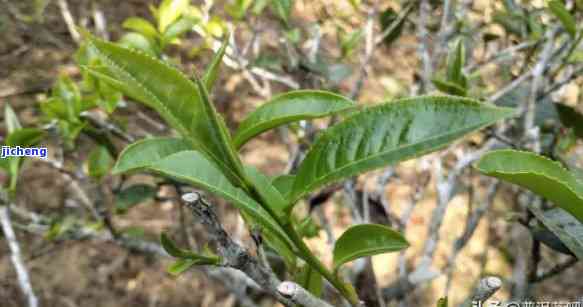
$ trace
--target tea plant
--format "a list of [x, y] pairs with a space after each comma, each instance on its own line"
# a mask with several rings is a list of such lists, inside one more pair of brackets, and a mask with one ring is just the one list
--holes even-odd
[[[247, 288], [266, 293], [284, 305], [321, 306], [346, 302], [352, 305], [383, 306], [391, 300], [403, 301], [417, 287], [443, 274], [447, 281], [438, 306], [446, 306], [459, 253], [473, 236], [481, 220], [499, 217], [498, 210], [491, 210], [501, 190], [518, 200], [502, 204], [511, 227], [520, 226], [530, 240], [511, 238], [511, 247], [492, 245], [515, 270], [509, 283], [512, 300], [535, 297], [531, 286], [567, 269], [582, 257], [583, 187], [574, 149], [583, 135], [578, 108], [557, 103], [552, 94], [581, 75], [581, 1], [546, 1], [543, 7], [507, 0], [494, 7], [493, 18], [479, 25], [466, 16], [472, 11], [472, 1], [402, 1], [398, 7], [349, 1], [354, 12], [333, 18], [333, 28], [328, 23], [327, 7], [309, 28], [294, 19], [294, 1], [229, 1], [222, 9], [209, 1], [197, 6], [186, 0], [166, 0], [150, 7], [151, 17], [130, 17], [122, 24], [125, 31], [115, 43], [100, 39], [85, 31], [75, 59], [80, 69], [78, 78], [62, 74], [39, 106], [43, 127], [22, 128], [12, 108], [5, 107], [6, 135], [3, 146], [31, 146], [47, 136], [58, 138], [66, 154], [57, 161], [46, 161], [65, 178], [90, 216], [36, 214], [10, 204], [17, 199], [22, 157], [0, 158], [0, 168], [7, 174], [0, 205], [3, 231], [15, 256], [9, 211], [30, 224], [18, 227], [53, 242], [94, 238], [114, 243], [130, 250], [176, 258], [167, 271], [173, 275], [204, 271], [221, 282], [244, 305]], [[386, 93], [390, 98], [370, 106], [356, 103], [367, 79], [375, 75], [374, 52], [381, 48], [411, 48], [396, 43], [401, 35], [416, 31], [419, 66], [409, 93]], [[143, 239], [144, 230], [117, 227], [115, 219], [148, 199], [182, 202], [180, 222], [160, 235], [160, 244]], [[267, 99], [242, 119], [236, 129], [230, 129], [213, 102], [213, 93], [228, 87], [221, 77], [221, 65], [227, 65], [250, 85], [254, 94]], [[242, 152], [256, 145], [251, 141], [271, 129], [297, 138], [299, 144], [286, 140], [291, 156], [285, 172], [272, 177], [242, 162]], [[390, 210], [384, 189], [400, 162], [419, 158], [423, 170], [411, 184], [410, 208], [400, 203], [403, 215], [398, 217]], [[413, 240], [406, 231], [413, 209], [435, 184], [435, 206], [427, 222], [427, 234], [416, 264], [407, 263], [404, 252]], [[433, 263], [449, 203], [457, 195], [468, 198], [468, 215], [441, 268]], [[126, 111], [135, 101], [155, 111], [178, 135], [142, 138], [125, 127]], [[200, 190], [221, 198], [239, 211], [255, 244], [256, 255], [225, 230], [211, 197], [204, 196]], [[345, 194], [352, 224], [336, 239], [321, 208], [340, 189]], [[370, 256], [400, 251], [398, 272], [390, 285], [380, 290]], [[205, 228], [210, 242], [197, 250], [189, 240], [173, 241], [175, 229], [190, 239], [182, 212], [186, 207]], [[474, 292], [462, 305], [485, 301], [502, 286], [501, 280], [482, 270]], [[173, 52], [179, 49], [191, 59], [215, 50], [203, 74], [180, 72], [182, 58]], [[328, 238], [332, 263], [326, 263], [306, 242], [324, 232]], [[383, 168], [375, 190], [358, 186], [359, 175]], [[552, 259], [556, 266], [543, 271], [541, 244], [569, 258]], [[18, 275], [31, 306], [37, 306], [27, 275]], [[127, 184], [133, 174], [150, 173], [155, 183]], [[71, 171], [63, 162], [81, 159], [85, 168]], [[353, 26], [352, 13], [366, 16], [361, 29]], [[272, 82], [292, 90], [272, 96]], [[525, 188], [506, 191], [498, 181], [488, 176]], [[259, 20], [273, 15], [278, 26], [264, 26]], [[329, 119], [329, 127], [317, 130], [313, 120]], [[168, 197], [159, 191], [170, 186], [181, 198]], [[491, 64], [499, 64], [494, 78], [483, 71]], [[251, 35], [247, 43], [238, 45], [246, 35], [230, 36], [227, 30]], [[278, 37], [265, 50], [261, 36]], [[336, 29], [333, 43], [324, 40], [331, 28]], [[236, 276], [223, 268], [235, 268], [247, 276]], [[194, 47], [187, 43], [194, 33], [199, 38]], [[88, 193], [78, 186], [78, 182], [89, 183]], [[529, 263], [519, 272], [518, 260]], [[14, 263], [24, 273], [23, 261]], [[89, 139], [90, 147], [79, 149]], [[112, 195], [111, 205], [103, 200]]]
[[[399, 233], [386, 227], [372, 224], [362, 224], [351, 227], [339, 238], [334, 247], [334, 265], [331, 271], [307, 247], [289, 217], [296, 203], [308, 194], [331, 183], [368, 171], [435, 151], [463, 136], [512, 115], [512, 110], [488, 105], [471, 99], [452, 96], [424, 96], [394, 101], [357, 111], [349, 99], [329, 92], [304, 90], [285, 93], [275, 97], [247, 116], [234, 136], [230, 135], [222, 119], [210, 101], [209, 92], [212, 88], [208, 75], [217, 75], [218, 65], [211, 68], [202, 80], [194, 76], [192, 81], [172, 66], [141, 53], [120, 47], [85, 33], [88, 45], [103, 64], [97, 69], [85, 66], [86, 71], [122, 91], [130, 97], [154, 109], [174, 128], [179, 132], [182, 138], [151, 138], [132, 144], [123, 151], [114, 168], [114, 173], [142, 170], [150, 171], [200, 187], [224, 198], [240, 210], [250, 224], [260, 227], [273, 248], [282, 254], [301, 259], [328, 281], [354, 306], [360, 303], [355, 291], [336, 273], [343, 264], [358, 258], [404, 249], [409, 244]], [[345, 120], [321, 133], [294, 175], [270, 179], [254, 168], [243, 165], [236, 150], [253, 137], [274, 127], [299, 120], [328, 116], [334, 114], [345, 114]], [[195, 264], [221, 264], [220, 258], [208, 252], [204, 255], [197, 255], [178, 249], [163, 236], [167, 252], [181, 259], [174, 271], [182, 271]]]

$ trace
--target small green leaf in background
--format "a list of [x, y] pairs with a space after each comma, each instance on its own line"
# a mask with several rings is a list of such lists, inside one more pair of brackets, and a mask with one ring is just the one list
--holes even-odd
[[561, 122], [565, 127], [573, 129], [573, 131], [578, 138], [583, 139], [583, 115], [579, 111], [574, 108], [557, 102], [554, 106], [555, 106]]
[[293, 0], [271, 0], [272, 7], [278, 17], [286, 24], [288, 23], [292, 8], [293, 4]]
[[354, 108], [354, 102], [342, 96], [330, 92], [309, 90], [300, 90], [296, 91], [292, 91], [276, 96], [256, 109], [242, 121], [234, 137], [234, 143], [236, 148], [242, 147], [247, 141], [256, 136], [275, 127], [297, 121], [324, 117], [339, 113]]
[[341, 53], [344, 58], [352, 56], [352, 55], [359, 43], [363, 37], [363, 32], [361, 29], [350, 32], [352, 33], [347, 33], [343, 32], [341, 28], [338, 28], [338, 32], [340, 35], [340, 39]]
[[178, 258], [197, 258], [198, 256], [197, 254], [193, 253], [190, 251], [181, 249], [176, 245], [174, 241], [169, 238], [165, 233], [161, 233], [160, 237], [160, 241], [162, 246], [167, 253], [172, 256]]
[[[538, 241], [539, 241], [554, 251], [568, 255], [574, 255], [572, 251], [565, 245], [559, 237], [545, 226], [540, 226], [536, 225], [538, 226], [533, 226], [529, 228], [533, 238]], [[565, 213], [567, 215], [572, 218], [571, 214]], [[563, 210], [558, 208], [554, 209]]]
[[139, 33], [134, 32], [130, 32], [122, 36], [118, 42], [119, 45], [124, 47], [133, 49], [144, 52], [144, 53], [149, 55], [153, 57], [157, 57], [158, 53], [156, 48], [148, 38], [143, 35]]
[[558, 237], [561, 241], [579, 260], [583, 260], [583, 224], [565, 211], [559, 208], [543, 211], [537, 208], [529, 207], [529, 209], [536, 217], [539, 220], [553, 233]]
[[171, 265], [167, 268], [167, 272], [173, 276], [177, 276], [183, 273], [189, 269], [193, 266], [199, 264], [200, 260], [196, 259], [182, 258], [177, 260]]
[[244, 18], [249, 8], [253, 3], [255, 1], [251, 0], [230, 0], [228, 4], [226, 5], [225, 6], [225, 11], [232, 17], [237, 20], [240, 20]]
[[[542, 128], [550, 122], [559, 122], [559, 117], [554, 102], [548, 96], [537, 101], [537, 106], [535, 112], [535, 125]], [[526, 82], [518, 86], [512, 90], [505, 94], [495, 101], [496, 105], [505, 107], [518, 108], [521, 102], [527, 100], [530, 94], [532, 85]]]
[[162, 40], [161, 44], [163, 49], [167, 44], [173, 43], [181, 36], [185, 33], [193, 29], [193, 28], [200, 20], [196, 18], [192, 17], [182, 17], [170, 25], [162, 35]]
[[405, 238], [400, 233], [385, 226], [376, 224], [359, 224], [351, 227], [342, 234], [338, 239], [334, 247], [333, 256], [334, 267], [336, 271], [341, 265], [358, 258], [370, 256], [397, 251], [407, 248], [409, 244]]
[[87, 172], [89, 176], [99, 179], [106, 175], [111, 168], [114, 161], [106, 147], [102, 146], [97, 146], [99, 147], [94, 148], [89, 155], [87, 162]]
[[447, 297], [443, 297], [439, 299], [437, 303], [437, 307], [448, 307], [448, 299]]
[[321, 297], [322, 294], [323, 280], [322, 276], [315, 270], [311, 266], [307, 265], [302, 265], [299, 269], [298, 273], [296, 275], [295, 281], [301, 286], [317, 297]]
[[11, 146], [17, 146], [28, 147], [36, 144], [41, 141], [44, 135], [44, 131], [36, 128], [21, 128], [10, 133], [7, 137], [5, 141], [6, 145]]
[[148, 21], [142, 18], [136, 17], [131, 17], [126, 19], [122, 25], [126, 29], [132, 30], [139, 33], [143, 35], [153, 41], [158, 36], [158, 32], [154, 26]]
[[583, 221], [583, 184], [570, 172], [557, 162], [531, 152], [508, 150], [496, 150], [485, 154], [476, 164], [476, 168], [483, 174], [501, 179], [518, 185], [528, 189], [552, 202], [557, 206], [567, 211], [580, 221]]
[[156, 196], [157, 190], [154, 186], [146, 184], [135, 184], [123, 189], [115, 195], [115, 203], [116, 213], [121, 214], [125, 213], [134, 206], [139, 204], [143, 202]]
[[6, 127], [8, 134], [9, 134], [17, 130], [22, 128], [22, 127], [18, 118], [16, 114], [9, 104], [5, 104], [4, 117]]
[[465, 64], [465, 50], [463, 41], [460, 37], [455, 43], [454, 46], [448, 54], [447, 59], [447, 68], [445, 77], [445, 81], [439, 78], [433, 78], [432, 82], [438, 90], [448, 94], [460, 96], [467, 96], [467, 78], [463, 72], [463, 68]]
[[223, 37], [226, 31], [226, 25], [225, 21], [220, 18], [221, 17], [214, 15], [216, 16], [212, 16], [210, 20], [205, 24], [205, 32], [210, 35], [206, 37], [210, 39], [211, 37], [210, 36], [214, 37], [217, 38]]
[[194, 265], [214, 265], [219, 264], [221, 260], [218, 256], [211, 252], [209, 248], [205, 247], [202, 255], [191, 251], [182, 249], [176, 246], [176, 245], [164, 232], [160, 236], [161, 245], [168, 254], [179, 259], [170, 266], [167, 271], [172, 275], [176, 276], [182, 273]]
[[465, 88], [466, 82], [466, 78], [463, 73], [463, 68], [465, 64], [465, 52], [464, 43], [462, 39], [458, 39], [453, 50], [448, 54], [447, 65], [447, 81], [454, 83], [463, 88]]
[[224, 39], [222, 44], [219, 50], [214, 55], [210, 64], [206, 70], [202, 79], [202, 81], [205, 85], [208, 92], [211, 93], [215, 82], [218, 76], [223, 58], [225, 54], [226, 48], [228, 44], [229, 38], [227, 35]]
[[168, 27], [170, 25], [176, 21], [187, 9], [191, 0], [164, 0], [160, 5], [158, 11], [158, 29], [160, 33], [164, 33]]
[[459, 96], [466, 96], [467, 94], [467, 90], [461, 87], [457, 84], [447, 81], [436, 78], [431, 79], [431, 80], [434, 86], [440, 91], [444, 93]]
[[388, 31], [383, 40], [384, 44], [388, 46], [392, 44], [395, 40], [399, 38], [402, 32], [407, 16], [411, 10], [413, 6], [409, 5], [401, 15], [401, 16], [393, 9], [390, 6], [379, 15], [379, 20], [383, 34]]
[[302, 37], [302, 34], [300, 28], [295, 27], [289, 30], [285, 31], [284, 30], [284, 35], [288, 41], [292, 44], [298, 44], [300, 41]]
[[577, 32], [576, 27], [576, 22], [574, 17], [572, 16], [564, 5], [562, 1], [556, 0], [552, 0], [548, 2], [548, 6], [551, 11], [560, 21], [565, 29], [571, 37], [575, 37]]

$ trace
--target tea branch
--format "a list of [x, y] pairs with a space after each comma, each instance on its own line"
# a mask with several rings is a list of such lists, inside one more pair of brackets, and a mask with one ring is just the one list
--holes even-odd
[[331, 305], [326, 302], [321, 300], [314, 296], [309, 292], [296, 283], [288, 281], [283, 281], [278, 287], [278, 292], [284, 297], [288, 299], [294, 303], [301, 306], [310, 306], [315, 307], [319, 306], [326, 307], [331, 307]]
[[237, 269], [243, 272], [260, 285], [264, 290], [272, 295], [279, 301], [284, 304], [289, 306], [293, 302], [307, 307], [330, 306], [312, 295], [300, 286], [291, 282], [281, 282], [269, 267], [264, 266], [254, 257], [249, 254], [246, 249], [234, 241], [224, 229], [217, 216], [208, 202], [197, 193], [188, 193], [182, 195], [182, 199], [193, 215], [199, 219], [211, 237], [211, 240], [217, 244], [218, 251], [224, 262], [223, 265]]

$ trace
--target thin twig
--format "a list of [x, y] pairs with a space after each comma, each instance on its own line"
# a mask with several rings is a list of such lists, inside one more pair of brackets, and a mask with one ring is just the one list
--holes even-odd
[[[3, 199], [0, 203], [0, 222], [2, 227], [2, 231], [10, 249], [10, 257], [16, 271], [19, 285], [24, 295], [26, 296], [29, 307], [38, 307], [38, 300], [33, 290], [28, 272], [22, 258], [21, 250], [12, 226], [9, 209], [10, 204]], [[2, 198], [4, 198], [3, 194]]]
[[566, 261], [558, 264], [556, 265], [548, 271], [542, 273], [536, 276], [536, 278], [531, 282], [536, 283], [541, 282], [545, 280], [555, 276], [561, 273], [578, 263], [579, 261], [576, 257], [572, 257]]
[[78, 44], [80, 43], [81, 39], [79, 32], [77, 31], [74, 19], [70, 11], [66, 0], [57, 0], [57, 3], [64, 21], [70, 34], [72, 39]]

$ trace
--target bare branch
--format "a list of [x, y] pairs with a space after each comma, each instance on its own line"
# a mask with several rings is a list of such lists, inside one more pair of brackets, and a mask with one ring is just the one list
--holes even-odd
[[58, 0], [57, 3], [61, 12], [61, 14], [69, 32], [71, 36], [71, 37], [76, 43], [80, 43], [81, 39], [79, 32], [77, 31], [74, 19], [70, 11], [66, 0]]
[[422, 62], [421, 85], [420, 92], [422, 93], [427, 92], [431, 84], [430, 79], [433, 73], [431, 57], [429, 53], [429, 33], [427, 27], [427, 22], [430, 15], [430, 4], [428, 0], [420, 0], [419, 9], [419, 18], [417, 22], [417, 34], [419, 43], [418, 52]]
[[288, 281], [283, 281], [278, 287], [278, 292], [284, 297], [296, 304], [307, 307], [332, 307], [330, 304], [317, 298], [296, 283]]
[[198, 217], [201, 222], [205, 227], [211, 238], [217, 245], [218, 252], [223, 257], [223, 265], [237, 269], [243, 272], [260, 285], [264, 290], [272, 295], [279, 301], [288, 306], [291, 305], [290, 300], [282, 295], [278, 289], [281, 282], [270, 269], [261, 265], [258, 260], [250, 255], [245, 248], [234, 241], [224, 229], [220, 223], [217, 216], [210, 205], [197, 193], [187, 193], [182, 196], [182, 199], [195, 217]]
[[[2, 231], [7, 242], [11, 253], [10, 257], [16, 271], [19, 284], [22, 291], [26, 297], [29, 307], [38, 307], [38, 300], [33, 290], [28, 272], [22, 258], [19, 244], [15, 235], [10, 216], [9, 208], [10, 204], [3, 199], [0, 201], [0, 222], [2, 227]], [[1, 198], [4, 198], [3, 194]]]
[[491, 276], [490, 277], [486, 277], [480, 280], [472, 295], [470, 299], [461, 306], [475, 306], [476, 303], [482, 303], [492, 296], [493, 294], [501, 288], [502, 282], [500, 278]]

